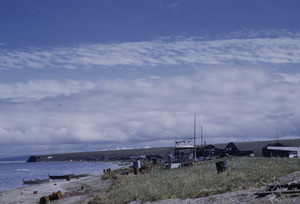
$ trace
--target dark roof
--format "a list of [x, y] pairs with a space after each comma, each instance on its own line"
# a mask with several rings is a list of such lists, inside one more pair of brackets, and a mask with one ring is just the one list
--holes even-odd
[[237, 148], [237, 147], [233, 142], [229, 142], [225, 148], [225, 149], [230, 148]]

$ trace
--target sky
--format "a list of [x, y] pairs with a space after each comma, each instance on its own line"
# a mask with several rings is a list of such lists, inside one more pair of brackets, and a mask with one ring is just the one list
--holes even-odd
[[200, 145], [200, 129], [202, 125], [204, 140], [209, 144], [281, 139], [300, 139], [300, 105], [300, 1], [293, 0], [138, 0], [1, 0], [0, 6], [0, 158], [12, 156], [136, 148], [163, 147], [176, 145], [174, 141], [194, 137], [194, 118], [196, 114], [196, 144]]

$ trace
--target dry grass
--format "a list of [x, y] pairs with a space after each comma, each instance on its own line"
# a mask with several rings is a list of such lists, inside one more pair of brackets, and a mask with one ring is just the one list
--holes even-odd
[[90, 203], [125, 203], [136, 200], [147, 201], [154, 201], [173, 198], [192, 198], [203, 197], [216, 194], [229, 192], [257, 187], [261, 187], [275, 180], [284, 175], [295, 171], [300, 170], [300, 163], [298, 159], [278, 158], [259, 158], [242, 157], [238, 158], [233, 158], [228, 161], [229, 171], [217, 175], [215, 164], [216, 160], [212, 161], [198, 163], [192, 167], [185, 167], [171, 170], [163, 169], [156, 169], [146, 174], [122, 176], [115, 172], [110, 175], [110, 178], [115, 179], [114, 183], [105, 195], [99, 195], [93, 199]]

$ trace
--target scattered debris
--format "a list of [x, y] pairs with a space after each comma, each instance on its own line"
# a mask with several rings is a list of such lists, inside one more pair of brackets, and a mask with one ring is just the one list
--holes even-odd
[[193, 162], [191, 161], [184, 161], [186, 162], [182, 162], [181, 165], [182, 166], [187, 166], [185, 167], [193, 166]]
[[122, 174], [120, 175], [129, 175], [129, 172], [125, 171], [124, 171], [120, 173]]
[[298, 171], [290, 174], [284, 177], [279, 179], [277, 182], [269, 184], [266, 188], [266, 189], [260, 192], [255, 193], [255, 194], [257, 197], [258, 198], [272, 195], [276, 197], [281, 197], [279, 196], [285, 195], [291, 197], [299, 197], [300, 195], [300, 171]]
[[277, 197], [285, 194], [289, 194], [291, 196], [300, 196], [300, 184], [290, 184], [292, 185], [286, 184], [287, 185], [268, 187], [270, 188], [265, 191], [256, 193], [254, 194], [257, 195], [258, 199], [259, 197], [263, 197], [272, 194], [276, 195]]
[[56, 192], [53, 192], [51, 195], [47, 196], [42, 196], [40, 199], [40, 204], [46, 204], [50, 201], [56, 200], [60, 199], [62, 195], [62, 191], [60, 190]]
[[107, 168], [109, 169], [103, 169], [103, 173], [107, 173], [111, 172], [111, 168]]

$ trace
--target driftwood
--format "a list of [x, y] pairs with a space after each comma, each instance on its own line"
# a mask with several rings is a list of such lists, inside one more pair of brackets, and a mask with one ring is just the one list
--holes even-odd
[[279, 188], [286, 188], [290, 190], [291, 189], [300, 189], [300, 183], [293, 183], [289, 184], [275, 185], [270, 185], [268, 186], [269, 190], [277, 190]]
[[283, 184], [273, 185], [269, 185], [265, 191], [256, 193], [254, 194], [258, 196], [256, 197], [263, 197], [268, 195], [273, 194], [277, 196], [280, 196], [285, 194], [288, 195], [296, 196], [300, 196], [300, 184], [298, 183], [292, 183], [288, 184]]
[[277, 196], [280, 196], [284, 194], [292, 194], [296, 196], [299, 196], [300, 194], [300, 190], [280, 190], [278, 191], [267, 191], [255, 193], [255, 195], [257, 195], [259, 197], [264, 197], [268, 195], [273, 194]]

